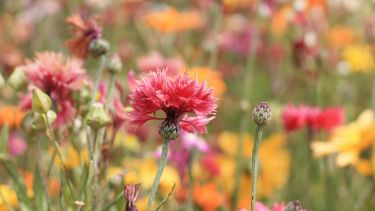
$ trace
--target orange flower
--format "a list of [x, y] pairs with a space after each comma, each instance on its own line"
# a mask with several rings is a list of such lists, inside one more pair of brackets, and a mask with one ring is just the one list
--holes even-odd
[[274, 35], [279, 36], [283, 35], [283, 34], [286, 30], [288, 26], [288, 24], [292, 18], [293, 13], [293, 9], [289, 6], [284, 6], [273, 15], [271, 22], [271, 30]]
[[201, 15], [195, 11], [190, 11], [180, 12], [172, 8], [168, 8], [161, 11], [152, 11], [144, 17], [145, 22], [153, 28], [163, 33], [168, 33], [179, 32], [187, 30], [195, 29], [201, 26], [203, 23]]
[[208, 67], [195, 67], [189, 70], [188, 73], [191, 77], [194, 77], [196, 73], [200, 82], [206, 81], [208, 86], [214, 89], [214, 95], [219, 98], [223, 95], [226, 90], [226, 85], [222, 78], [222, 77], [221, 73], [215, 70], [213, 70]]
[[341, 48], [351, 44], [356, 40], [356, 36], [353, 30], [345, 26], [342, 26], [338, 25], [336, 26], [335, 26], [329, 31], [328, 40], [332, 47], [335, 48]]
[[102, 34], [102, 28], [98, 26], [95, 20], [91, 18], [87, 18], [83, 16], [78, 14], [74, 14], [66, 19], [67, 23], [72, 26], [72, 30], [74, 37], [66, 42], [66, 44], [72, 53], [76, 56], [82, 59], [87, 58], [89, 51], [89, 46], [92, 41], [96, 39], [101, 38]]
[[308, 0], [307, 3], [306, 11], [310, 13], [316, 13], [316, 11], [322, 12], [322, 14], [327, 14], [328, 10], [327, 0]]
[[2, 108], [0, 108], [0, 126], [7, 125], [10, 127], [14, 128], [18, 128], [20, 125], [23, 118], [25, 114], [17, 107], [13, 106], [6, 106]]
[[224, 202], [224, 197], [222, 193], [218, 192], [218, 191], [214, 183], [211, 183], [200, 186], [198, 186], [194, 187], [193, 192], [193, 199], [197, 205], [198, 204], [205, 211], [214, 211], [221, 206]]

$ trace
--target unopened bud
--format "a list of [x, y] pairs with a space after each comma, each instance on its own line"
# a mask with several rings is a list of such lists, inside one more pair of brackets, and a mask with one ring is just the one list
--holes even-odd
[[297, 200], [293, 201], [292, 201], [287, 204], [284, 209], [286, 211], [302, 211], [303, 209], [301, 203]]
[[116, 74], [121, 72], [122, 70], [122, 64], [121, 60], [119, 56], [116, 55], [112, 57], [108, 63], [107, 66], [108, 71], [112, 74]]
[[55, 121], [57, 117], [56, 113], [54, 111], [50, 110], [45, 114], [46, 115], [39, 113], [34, 113], [34, 119], [33, 119], [31, 124], [33, 129], [38, 131], [39, 130], [43, 130], [47, 129], [48, 125], [52, 125]]
[[75, 103], [80, 104], [78, 105], [83, 105], [91, 101], [92, 98], [90, 88], [88, 86], [84, 86], [83, 88], [73, 92], [72, 97]]
[[100, 38], [92, 41], [91, 42], [89, 46], [89, 50], [91, 54], [94, 58], [96, 58], [102, 55], [105, 55], [109, 49], [110, 47], [109, 43], [105, 40]]
[[50, 110], [52, 103], [50, 97], [39, 89], [37, 88], [36, 88], [32, 90], [32, 110], [35, 112], [42, 113], [46, 113]]
[[159, 131], [160, 136], [167, 140], [174, 140], [178, 138], [179, 136], [180, 128], [178, 124], [174, 121], [173, 121], [166, 119], [166, 120], [162, 122], [160, 126]]
[[252, 116], [254, 121], [257, 125], [262, 126], [268, 124], [271, 120], [271, 110], [267, 102], [261, 102], [254, 108]]
[[18, 91], [23, 89], [26, 88], [27, 84], [27, 80], [26, 75], [22, 66], [18, 66], [20, 67], [16, 67], [8, 79], [8, 83], [14, 90]]
[[107, 112], [106, 112], [102, 103], [94, 103], [91, 107], [86, 117], [87, 124], [92, 128], [95, 130], [97, 130], [110, 124], [111, 120], [110, 117]]

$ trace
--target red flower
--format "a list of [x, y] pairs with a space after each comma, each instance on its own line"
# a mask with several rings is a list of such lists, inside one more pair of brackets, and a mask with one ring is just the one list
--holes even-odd
[[102, 37], [102, 28], [98, 25], [94, 19], [85, 17], [79, 14], [74, 14], [66, 19], [67, 23], [72, 26], [72, 32], [74, 35], [74, 37], [66, 42], [66, 44], [72, 53], [76, 56], [82, 59], [87, 58], [89, 51], [89, 47], [90, 43], [94, 40]]
[[[183, 129], [189, 132], [196, 132], [203, 133], [207, 131], [205, 125], [215, 117], [208, 117], [208, 115], [213, 114], [214, 116], [217, 107], [215, 97], [214, 99], [213, 90], [208, 88], [205, 83], [201, 84], [195, 79], [191, 79], [187, 74], [180, 75], [174, 80], [168, 78], [165, 70], [157, 70], [159, 71], [147, 73], [140, 81], [137, 81], [136, 87], [129, 96], [131, 104], [134, 110], [128, 114], [131, 122], [139, 126], [152, 119], [164, 120], [164, 122], [176, 124]], [[165, 113], [165, 117], [156, 117], [156, 112], [160, 110]], [[187, 116], [191, 114], [194, 116]]]
[[342, 108], [338, 108], [330, 107], [332, 108], [327, 108], [320, 112], [318, 116], [317, 115], [317, 120], [319, 129], [324, 129], [330, 131], [336, 127], [340, 125], [344, 122], [344, 113]]
[[[74, 114], [74, 108], [71, 96], [72, 92], [81, 88], [83, 84], [85, 84], [87, 77], [85, 71], [82, 67], [82, 61], [75, 59], [64, 59], [61, 53], [60, 54], [49, 52], [38, 53], [34, 61], [28, 61], [25, 67], [25, 71], [30, 84], [39, 88], [50, 96], [54, 101], [57, 108], [57, 112], [62, 113], [58, 117], [57, 123], [60, 120], [65, 120]], [[24, 100], [23, 105], [32, 105]], [[32, 97], [26, 98], [30, 101]]]

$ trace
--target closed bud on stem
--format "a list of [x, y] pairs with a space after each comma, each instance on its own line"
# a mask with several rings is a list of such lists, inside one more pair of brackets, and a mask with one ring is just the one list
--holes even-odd
[[166, 119], [166, 120], [162, 122], [160, 126], [159, 131], [160, 136], [164, 138], [166, 140], [174, 140], [178, 138], [179, 136], [180, 131], [180, 127], [179, 127], [178, 123], [172, 120]]
[[16, 67], [8, 79], [8, 83], [14, 90], [18, 91], [26, 88], [27, 84], [27, 80], [26, 75], [22, 66], [18, 66], [20, 67]]
[[117, 74], [121, 72], [122, 70], [122, 66], [123, 68], [122, 63], [120, 57], [118, 55], [114, 55], [109, 61], [107, 64], [107, 68], [110, 73], [113, 74]]
[[293, 201], [292, 201], [287, 204], [284, 210], [287, 211], [302, 211], [303, 209], [301, 203], [297, 200]]
[[72, 97], [75, 103], [79, 104], [80, 105], [84, 105], [90, 102], [92, 98], [91, 93], [91, 91], [89, 87], [88, 86], [84, 86], [83, 88], [78, 90], [74, 92], [73, 91]]
[[252, 115], [254, 121], [257, 125], [262, 126], [266, 125], [271, 121], [271, 117], [272, 115], [270, 107], [267, 102], [260, 102], [254, 109]]
[[109, 114], [106, 112], [102, 103], [94, 103], [89, 110], [89, 111], [86, 117], [86, 121], [87, 123], [92, 129], [97, 130], [106, 126], [110, 124], [111, 120]]
[[31, 125], [33, 129], [37, 131], [42, 130], [46, 130], [48, 127], [48, 125], [52, 125], [55, 121], [57, 117], [56, 113], [54, 111], [50, 110], [44, 115], [40, 113], [34, 113], [34, 118], [32, 121]]
[[35, 112], [42, 113], [46, 113], [50, 110], [52, 103], [50, 97], [39, 89], [37, 88], [36, 88], [32, 90], [32, 110]]
[[92, 41], [89, 46], [89, 50], [91, 55], [95, 58], [99, 57], [100, 56], [105, 55], [108, 51], [110, 47], [109, 43], [105, 40], [100, 38]]

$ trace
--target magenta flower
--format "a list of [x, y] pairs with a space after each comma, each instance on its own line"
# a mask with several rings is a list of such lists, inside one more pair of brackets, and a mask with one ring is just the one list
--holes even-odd
[[27, 148], [27, 144], [25, 140], [21, 137], [14, 133], [11, 133], [9, 137], [8, 146], [8, 150], [10, 155], [15, 156], [17, 156], [23, 154]]
[[[129, 114], [130, 121], [134, 124], [140, 126], [150, 120], [164, 120], [160, 128], [159, 133], [165, 138], [164, 133], [175, 133], [167, 138], [173, 139], [177, 138], [180, 128], [186, 131], [194, 133], [195, 132], [202, 133], [206, 132], [206, 124], [214, 118], [217, 106], [212, 89], [207, 88], [206, 83], [200, 84], [197, 79], [192, 79], [186, 74], [180, 75], [174, 80], [168, 78], [165, 70], [160, 70], [146, 74], [139, 82], [138, 80], [135, 88], [129, 96], [133, 110]], [[163, 111], [165, 115], [162, 117], [155, 116], [157, 111]]]

